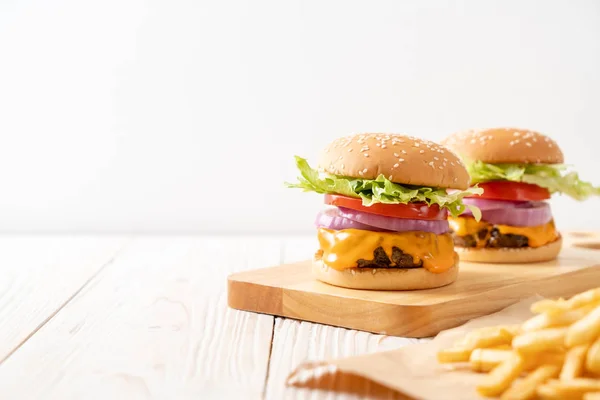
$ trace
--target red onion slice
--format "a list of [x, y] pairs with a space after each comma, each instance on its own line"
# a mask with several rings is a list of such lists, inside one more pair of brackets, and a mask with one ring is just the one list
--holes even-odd
[[334, 230], [353, 229], [376, 231], [382, 232], [386, 230], [380, 229], [375, 227], [363, 224], [347, 218], [345, 218], [339, 215], [339, 211], [335, 208], [329, 208], [318, 213], [315, 222], [316, 226]]
[[525, 204], [517, 205], [513, 207], [488, 210], [482, 211], [482, 220], [493, 224], [515, 226], [533, 226], [544, 225], [552, 220], [552, 214], [549, 204], [544, 202], [528, 202]]
[[358, 223], [390, 231], [398, 232], [415, 231], [431, 232], [437, 234], [442, 234], [449, 231], [449, 225], [447, 220], [424, 220], [397, 218], [362, 212], [346, 208], [338, 207], [340, 216]]

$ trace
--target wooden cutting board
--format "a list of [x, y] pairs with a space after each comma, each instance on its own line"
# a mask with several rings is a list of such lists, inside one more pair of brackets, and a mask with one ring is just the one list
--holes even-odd
[[374, 291], [349, 289], [332, 286], [315, 280], [311, 274], [311, 262], [307, 261], [233, 274], [228, 279], [228, 305], [235, 309], [275, 315], [376, 333], [407, 337], [430, 337], [443, 330], [458, 326], [471, 319], [497, 311], [524, 298], [538, 294], [547, 297], [569, 296], [590, 288], [600, 286], [600, 234], [580, 233], [565, 237], [565, 245], [558, 259], [550, 262], [523, 265], [513, 264], [485, 264], [460, 262], [459, 278], [453, 284], [440, 288], [415, 291]]

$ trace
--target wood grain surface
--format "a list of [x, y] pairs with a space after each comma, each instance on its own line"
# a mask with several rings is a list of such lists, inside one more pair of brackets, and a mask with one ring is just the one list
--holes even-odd
[[[116, 260], [99, 274], [56, 315], [3, 364], [0, 376], [0, 393], [18, 393], [20, 398], [100, 399], [113, 398], [179, 398], [184, 399], [237, 397], [242, 398], [260, 398], [263, 392], [271, 344], [273, 317], [227, 310], [224, 287], [226, 274], [242, 268], [249, 268], [280, 261], [280, 241], [275, 239], [241, 240], [184, 238], [141, 238], [131, 243]], [[28, 379], [21, 379], [23, 371], [27, 371]]]
[[122, 237], [101, 238], [85, 237], [73, 237], [14, 236], [0, 238], [0, 365], [7, 358], [65, 306], [79, 290], [88, 285], [90, 279], [115, 260], [120, 250], [128, 241]]

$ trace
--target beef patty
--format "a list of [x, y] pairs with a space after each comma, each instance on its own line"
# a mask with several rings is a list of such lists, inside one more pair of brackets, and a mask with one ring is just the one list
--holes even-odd
[[413, 257], [409, 254], [404, 253], [402, 250], [394, 246], [392, 250], [391, 260], [382, 247], [377, 247], [374, 251], [374, 256], [372, 260], [358, 259], [357, 264], [358, 268], [419, 268], [423, 266], [423, 261], [421, 260], [417, 263], [415, 263]]
[[520, 248], [529, 246], [528, 239], [526, 236], [514, 234], [501, 234], [497, 228], [493, 227], [490, 231], [484, 229], [479, 231], [476, 236], [472, 234], [470, 235], [460, 236], [453, 232], [452, 235], [455, 246], [471, 248], [477, 247], [478, 242], [483, 242], [485, 248]]

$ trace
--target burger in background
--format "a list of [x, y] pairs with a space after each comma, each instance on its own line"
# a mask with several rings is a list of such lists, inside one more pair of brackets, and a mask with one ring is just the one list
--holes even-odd
[[475, 130], [454, 134], [441, 142], [459, 155], [465, 163], [471, 178], [471, 182], [484, 190], [483, 194], [474, 198], [465, 198], [463, 202], [478, 206], [483, 214], [478, 222], [467, 212], [460, 216], [451, 216], [449, 220], [454, 242], [462, 260], [495, 263], [513, 263], [546, 261], [556, 258], [562, 248], [561, 234], [556, 230], [550, 206], [546, 201], [556, 192], [568, 195], [578, 200], [583, 200], [592, 195], [600, 195], [600, 189], [580, 180], [576, 172], [567, 172], [567, 167], [563, 163], [563, 154], [556, 142], [541, 133], [511, 128]]
[[[312, 270], [317, 279], [333, 285], [360, 289], [405, 290], [434, 288], [455, 282], [458, 272], [458, 257], [455, 251], [447, 219], [448, 214], [459, 216], [466, 208], [461, 199], [467, 195], [480, 193], [481, 189], [469, 188], [469, 176], [462, 162], [448, 149], [435, 143], [399, 134], [361, 134], [337, 139], [324, 149], [317, 169], [311, 168], [305, 159], [296, 156], [296, 163], [300, 172], [299, 181], [286, 186], [323, 194], [326, 206], [317, 216], [316, 221], [319, 249], [315, 255]], [[471, 212], [477, 214], [479, 210], [472, 206]], [[457, 189], [450, 194], [446, 189]]]

